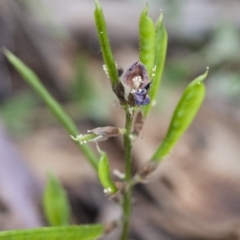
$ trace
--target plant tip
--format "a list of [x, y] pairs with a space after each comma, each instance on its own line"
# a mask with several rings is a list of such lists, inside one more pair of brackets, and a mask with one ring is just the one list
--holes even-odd
[[160, 9], [160, 12], [159, 17], [157, 21], [161, 23], [163, 19], [163, 9]]
[[101, 8], [98, 0], [95, 0], [95, 4], [96, 8], [100, 9]]
[[146, 0], [146, 5], [145, 10], [148, 11], [148, 2]]

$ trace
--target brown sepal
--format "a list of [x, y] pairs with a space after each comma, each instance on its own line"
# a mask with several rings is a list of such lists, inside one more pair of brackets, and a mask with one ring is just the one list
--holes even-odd
[[114, 85], [112, 87], [113, 91], [116, 95], [119, 100], [120, 105], [124, 105], [128, 103], [127, 102], [125, 98], [125, 90], [123, 84], [119, 81]]

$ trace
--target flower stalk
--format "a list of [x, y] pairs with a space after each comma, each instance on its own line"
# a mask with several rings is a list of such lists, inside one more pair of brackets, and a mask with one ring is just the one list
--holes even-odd
[[131, 165], [132, 167], [131, 160], [132, 140], [131, 136], [132, 134], [132, 127], [133, 119], [132, 114], [129, 110], [129, 109], [128, 105], [125, 109], [126, 118], [125, 127], [126, 133], [125, 131], [124, 138], [124, 148], [125, 168], [125, 181], [127, 185], [127, 187], [124, 193], [123, 194], [123, 202], [122, 206], [123, 210], [123, 225], [122, 232], [120, 240], [127, 240], [129, 235], [130, 222], [131, 218], [131, 209], [132, 191], [132, 187], [131, 183], [132, 177], [132, 172]]

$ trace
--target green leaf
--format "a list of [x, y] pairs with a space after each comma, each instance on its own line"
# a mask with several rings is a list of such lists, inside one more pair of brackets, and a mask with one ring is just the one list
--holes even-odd
[[146, 5], [146, 7], [143, 11], [140, 17], [139, 28], [139, 34], [140, 54], [140, 60], [145, 66], [147, 70], [149, 76], [149, 78], [152, 72], [152, 69], [154, 65], [155, 45], [155, 29], [154, 24], [151, 18], [148, 17], [148, 5]]
[[149, 91], [149, 95], [151, 100], [150, 104], [144, 107], [144, 116], [146, 117], [155, 103], [161, 80], [164, 67], [167, 49], [168, 35], [166, 30], [162, 22], [163, 18], [162, 12], [157, 20], [155, 28], [155, 50], [154, 67], [155, 71], [152, 71], [152, 83], [151, 87]]
[[154, 161], [160, 162], [162, 159], [168, 155], [176, 143], [187, 129], [192, 122], [200, 107], [204, 99], [205, 95], [205, 87], [202, 81], [207, 77], [208, 69], [204, 74], [199, 76], [188, 85], [183, 94], [175, 110], [169, 127], [167, 133], [164, 138], [162, 142], [151, 159]]
[[[49, 109], [62, 125], [68, 132], [69, 134], [74, 136], [79, 135], [79, 131], [78, 131], [77, 127], [69, 116], [65, 112], [60, 105], [51, 95], [43, 85], [37, 75], [18, 58], [16, 56], [6, 49], [5, 48], [4, 53], [8, 60], [21, 76], [36, 92], [42, 99], [45, 103]], [[78, 142], [78, 146], [85, 156], [91, 165], [96, 169], [97, 169], [98, 160], [96, 156], [88, 145], [81, 145]]]
[[101, 155], [98, 165], [98, 176], [101, 183], [104, 188], [104, 192], [108, 194], [114, 194], [117, 190], [117, 188], [114, 183], [111, 177], [111, 172], [109, 164], [109, 160], [107, 154], [99, 149], [98, 149]]
[[43, 203], [45, 215], [49, 223], [53, 226], [62, 226], [67, 225], [69, 224], [70, 212], [70, 204], [69, 204], [67, 196], [59, 181], [58, 180], [55, 175], [51, 174], [49, 174], [47, 184], [44, 190]]
[[113, 56], [109, 42], [108, 37], [106, 25], [104, 15], [101, 7], [97, 0], [95, 2], [95, 9], [94, 13], [95, 21], [96, 26], [101, 49], [103, 57], [107, 70], [109, 77], [113, 86], [119, 81], [118, 77], [118, 73], [117, 69]]
[[78, 226], [56, 227], [48, 227], [33, 229], [23, 230], [1, 231], [0, 234], [0, 239], [3, 240], [57, 240], [94, 240], [103, 235], [104, 231], [104, 229], [102, 225], [98, 224], [94, 225], [86, 225]]

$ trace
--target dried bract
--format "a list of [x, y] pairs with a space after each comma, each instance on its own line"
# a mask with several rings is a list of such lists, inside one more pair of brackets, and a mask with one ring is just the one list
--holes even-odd
[[105, 126], [107, 127], [99, 127], [88, 131], [89, 134], [81, 134], [75, 137], [73, 136], [70, 137], [75, 141], [81, 142], [80, 143], [80, 144], [84, 144], [90, 142], [95, 142], [104, 141], [112, 137], [115, 137], [121, 134], [123, 134], [125, 133], [125, 129], [123, 129], [115, 127], [109, 126]]
[[142, 129], [144, 122], [143, 114], [142, 111], [138, 111], [135, 116], [133, 124], [133, 130], [132, 134], [137, 137], [138, 137]]
[[105, 136], [114, 137], [118, 135], [119, 135], [119, 128], [110, 126], [105, 126], [107, 127], [100, 127], [90, 130], [88, 130], [89, 133], [93, 133], [93, 134]]

